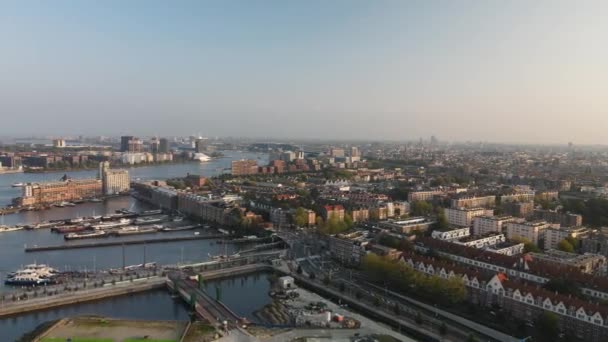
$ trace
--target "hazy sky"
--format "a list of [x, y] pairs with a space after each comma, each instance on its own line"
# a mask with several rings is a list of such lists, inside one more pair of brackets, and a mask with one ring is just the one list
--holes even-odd
[[252, 136], [256, 137], [414, 139], [434, 135], [447, 140], [482, 140], [503, 142], [606, 143], [608, 120], [608, 1], [512, 0], [380, 1], [333, 0], [153, 1], [19, 1], [0, 1], [0, 135], [48, 134], [169, 135], [200, 133], [212, 136]]

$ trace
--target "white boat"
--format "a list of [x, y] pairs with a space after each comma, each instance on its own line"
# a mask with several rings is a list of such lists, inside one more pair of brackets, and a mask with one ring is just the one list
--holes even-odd
[[16, 183], [12, 184], [12, 187], [21, 187], [25, 186], [25, 184], [20, 182], [18, 183]]
[[9, 232], [14, 231], [21, 230], [24, 228], [22, 227], [16, 227], [4, 226], [0, 226], [0, 232]]
[[195, 237], [196, 236], [200, 235], [200, 232], [196, 231], [198, 232], [194, 232]]
[[193, 160], [196, 160], [200, 162], [206, 162], [212, 159], [204, 153], [195, 153], [193, 157]]
[[159, 215], [161, 216], [141, 217], [136, 219], [135, 222], [136, 225], [150, 224], [155, 223], [159, 223], [165, 221], [168, 217], [165, 215]]
[[95, 225], [91, 226], [96, 230], [99, 230], [117, 228], [121, 227], [126, 226], [132, 223], [132, 220], [124, 218], [116, 222], [108, 222]]
[[64, 239], [67, 240], [83, 239], [104, 237], [108, 234], [104, 231], [94, 231], [96, 232], [86, 233], [70, 233], [66, 235], [64, 235]]

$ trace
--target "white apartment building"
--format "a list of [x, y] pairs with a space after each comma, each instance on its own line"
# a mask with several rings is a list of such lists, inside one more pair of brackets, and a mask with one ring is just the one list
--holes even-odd
[[528, 240], [537, 245], [539, 241], [544, 239], [544, 231], [551, 226], [545, 221], [526, 221], [520, 218], [520, 220], [508, 222], [506, 224], [506, 232], [509, 239], [523, 238]]
[[489, 233], [488, 235], [475, 237], [473, 236], [455, 241], [454, 243], [462, 245], [469, 247], [474, 247], [480, 249], [485, 248], [496, 245], [502, 243], [506, 241], [504, 234], [500, 233]]
[[473, 219], [473, 235], [483, 235], [491, 232], [495, 232], [502, 233], [504, 224], [511, 221], [515, 221], [515, 217], [505, 215], [503, 216], [478, 216]]
[[454, 229], [447, 231], [441, 231], [437, 230], [433, 231], [431, 236], [436, 239], [447, 240], [455, 240], [464, 238], [470, 236], [470, 228], [466, 227], [467, 228], [460, 228]]
[[488, 212], [485, 208], [446, 208], [444, 211], [446, 217], [449, 224], [458, 226], [463, 227], [470, 227], [474, 218], [480, 216], [494, 213], [491, 211]]

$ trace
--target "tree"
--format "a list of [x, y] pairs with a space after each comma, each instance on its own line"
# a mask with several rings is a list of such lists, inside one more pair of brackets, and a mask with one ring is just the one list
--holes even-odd
[[351, 215], [347, 214], [345, 214], [344, 217], [345, 230], [348, 230], [352, 228], [354, 224], [353, 220]]
[[438, 230], [442, 230], [440, 231], [446, 230], [449, 228], [449, 224], [446, 216], [443, 212], [439, 214], [437, 218], [437, 222], [435, 228]]
[[429, 202], [425, 201], [412, 201], [410, 209], [413, 216], [427, 216], [431, 214], [433, 210], [433, 206]]
[[557, 292], [564, 295], [571, 295], [583, 298], [583, 295], [581, 289], [577, 282], [569, 278], [553, 278], [543, 285], [543, 289], [544, 288], [553, 292]]
[[565, 240], [562, 240], [558, 243], [557, 248], [558, 250], [570, 253], [574, 253], [574, 247], [567, 239], [563, 239]]
[[374, 297], [374, 301], [373, 302], [374, 306], [378, 307], [379, 305], [380, 307], [380, 299], [378, 297]]
[[415, 320], [416, 324], [421, 325], [422, 325], [423, 321], [423, 319], [420, 313], [421, 312], [417, 312], [415, 318]]
[[316, 279], [316, 276], [314, 272], [310, 272], [312, 273], [309, 273], [309, 278], [312, 280]]
[[296, 271], [297, 274], [302, 274], [303, 272], [302, 268], [299, 264]]
[[339, 290], [340, 292], [344, 292], [346, 288], [344, 281], [343, 283], [342, 281], [339, 285]]
[[396, 316], [400, 315], [401, 311], [400, 307], [398, 303], [395, 303], [393, 309], [394, 312]]
[[511, 240], [524, 244], [524, 253], [534, 252], [537, 253], [541, 252], [541, 249], [536, 245], [529, 240], [525, 238], [519, 237], [515, 237]]
[[362, 293], [359, 291], [358, 290], [355, 294], [356, 299], [360, 300], [362, 297]]
[[544, 311], [538, 318], [535, 325], [538, 339], [541, 341], [552, 342], [558, 339], [559, 335], [559, 319], [556, 314], [546, 311]]
[[329, 285], [331, 281], [328, 275], [325, 275], [323, 279], [323, 284], [327, 286], [328, 285]]
[[442, 322], [439, 328], [439, 331], [440, 335], [445, 336], [447, 333], [447, 324], [446, 326], [445, 322]]
[[300, 207], [296, 209], [294, 217], [294, 221], [297, 226], [302, 227], [303, 227], [308, 225], [308, 213], [306, 209], [302, 207]]
[[467, 342], [476, 342], [478, 341], [476, 337], [472, 334], [469, 334], [468, 339], [467, 337]]

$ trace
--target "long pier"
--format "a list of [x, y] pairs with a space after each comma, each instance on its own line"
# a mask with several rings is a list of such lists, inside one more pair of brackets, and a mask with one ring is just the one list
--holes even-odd
[[160, 289], [165, 287], [166, 277], [152, 277], [132, 281], [123, 281], [115, 284], [106, 284], [102, 287], [78, 291], [77, 293], [63, 293], [58, 295], [46, 297], [40, 297], [23, 301], [12, 303], [5, 301], [0, 306], [0, 318], [8, 316], [12, 316], [33, 311], [38, 311], [58, 307], [86, 302], [96, 301], [106, 298], [119, 296], [156, 289]]
[[40, 246], [26, 247], [24, 252], [37, 252], [59, 250], [90, 248], [96, 248], [113, 246], [130, 245], [146, 244], [161, 243], [181, 241], [196, 240], [215, 239], [226, 238], [226, 235], [220, 234], [214, 234], [212, 235], [198, 235], [190, 236], [170, 237], [149, 239], [135, 240], [109, 241], [86, 243], [72, 244], [58, 245]]

